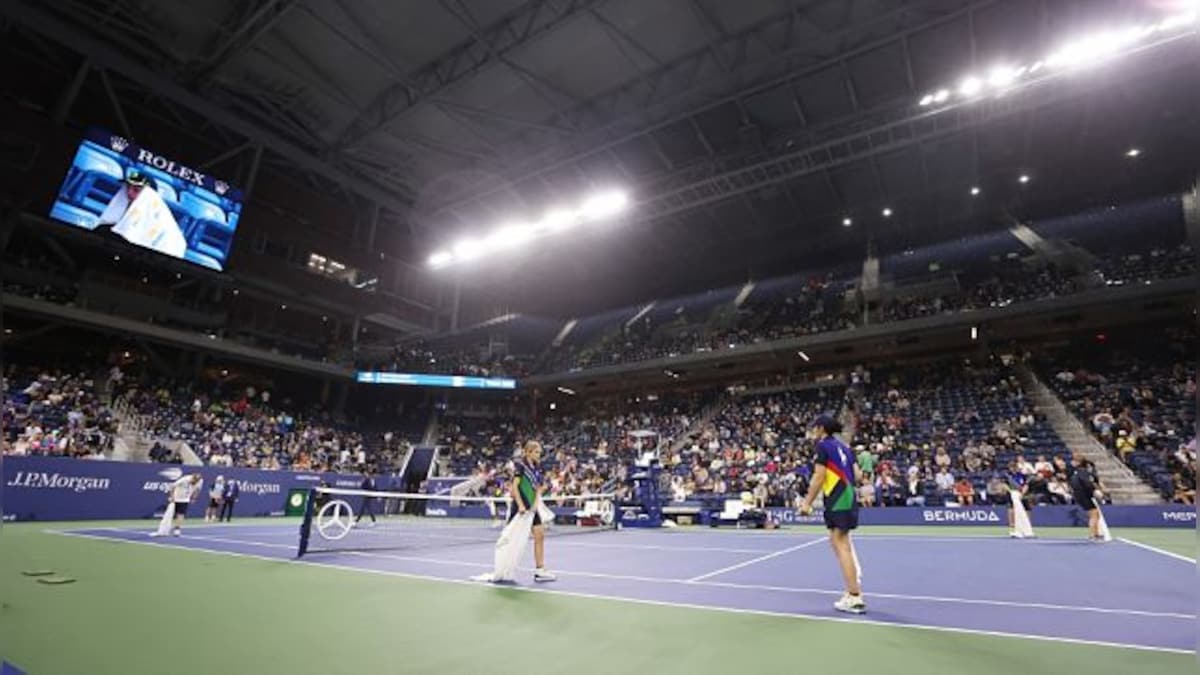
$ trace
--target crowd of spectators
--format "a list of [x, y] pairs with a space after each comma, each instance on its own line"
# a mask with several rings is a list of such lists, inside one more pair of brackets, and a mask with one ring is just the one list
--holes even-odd
[[112, 448], [116, 425], [110, 410], [102, 401], [94, 378], [86, 372], [33, 369], [12, 366], [4, 374], [4, 395], [2, 416], [5, 454], [74, 457], [88, 459], [106, 459]]
[[1069, 479], [1072, 470], [1066, 448], [1028, 401], [1013, 371], [1003, 363], [974, 364], [968, 361], [952, 369], [948, 363], [875, 374], [874, 383], [868, 371], [859, 376], [850, 396], [855, 412], [855, 449], [865, 476], [858, 492], [862, 504], [883, 506], [1003, 504], [1009, 500], [1009, 485], [1019, 485], [1031, 503], [1062, 504], [1071, 502]]
[[380, 436], [375, 448], [370, 448], [362, 434], [315, 411], [307, 415], [272, 403], [270, 391], [247, 387], [230, 394], [198, 393], [194, 388], [172, 383], [141, 384], [136, 382], [121, 393], [120, 402], [138, 416], [140, 430], [153, 438], [168, 442], [183, 441], [205, 464], [276, 470], [319, 471], [357, 471], [367, 469], [377, 472], [393, 471], [402, 455], [402, 448], [385, 442], [386, 436]]
[[1117, 338], [1120, 343], [1109, 347], [1106, 343], [1075, 350], [1066, 350], [1046, 355], [1038, 365], [1059, 396], [1101, 443], [1155, 487], [1166, 499], [1183, 503], [1194, 503], [1196, 479], [1194, 424], [1197, 386], [1194, 366], [1197, 335], [1191, 327], [1176, 326]]

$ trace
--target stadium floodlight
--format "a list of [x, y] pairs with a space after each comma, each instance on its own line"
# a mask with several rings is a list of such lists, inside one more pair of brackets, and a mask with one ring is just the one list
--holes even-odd
[[845, 217], [842, 221], [842, 225], [845, 227], [849, 227], [851, 226], [853, 221], [850, 217]]
[[[1200, 11], [1200, 4], [1194, 0], [1183, 0], [1174, 4], [1183, 9], [1154, 23], [1113, 27], [1069, 38], [1048, 54], [1026, 66], [999, 66], [991, 70], [984, 79], [974, 75], [968, 76], [959, 84], [957, 92], [964, 98], [971, 99], [983, 92], [985, 87], [1002, 90], [1016, 86], [1024, 76], [1032, 76], [1046, 70], [1068, 71], [1095, 66], [1126, 54], [1153, 38], [1160, 43], [1194, 33]], [[943, 102], [938, 93], [920, 98], [920, 104], [924, 106]]]
[[885, 207], [881, 212], [883, 217], [888, 218], [892, 216], [893, 212], [891, 208], [887, 207]]
[[575, 224], [579, 221], [579, 214], [574, 211], [566, 209], [559, 208], [548, 211], [543, 218], [540, 224], [546, 231], [553, 232], [561, 230]]
[[576, 395], [575, 390], [566, 387], [560, 386], [556, 388], [559, 392], [569, 396], [573, 396]]
[[576, 208], [555, 207], [548, 210], [539, 221], [527, 221], [520, 219], [501, 226], [478, 237], [462, 239], [450, 248], [440, 250], [430, 255], [427, 262], [430, 267], [435, 269], [475, 259], [486, 254], [518, 248], [542, 236], [557, 233], [586, 221], [599, 221], [613, 216], [627, 209], [631, 203], [628, 194], [622, 190], [613, 189], [591, 194]]
[[486, 247], [490, 250], [500, 250], [517, 247], [531, 240], [537, 233], [536, 228], [532, 225], [521, 223], [516, 223], [504, 226], [491, 235], [486, 242]]
[[971, 187], [970, 192], [971, 196], [977, 196], [981, 194], [981, 190], [978, 186], [975, 186]]
[[1014, 67], [1006, 65], [997, 65], [990, 70], [988, 75], [987, 82], [989, 86], [1000, 89], [1007, 87], [1013, 83], [1026, 69], [1023, 67]]
[[807, 355], [805, 351], [802, 350], [797, 352], [798, 355], [803, 361], [808, 362], [812, 359]]
[[486, 247], [484, 242], [468, 238], [461, 240], [455, 244], [453, 249], [455, 260], [461, 261], [474, 259], [482, 255]]
[[1141, 155], [1141, 149], [1134, 147], [1129, 149], [1125, 154], [1128, 158], [1135, 158]]
[[623, 192], [614, 190], [593, 195], [586, 200], [581, 207], [579, 215], [585, 219], [594, 220], [612, 216], [624, 210], [628, 204], [628, 196]]
[[1197, 9], [1193, 9], [1188, 11], [1168, 17], [1154, 26], [1159, 31], [1172, 31], [1178, 29], [1185, 28], [1197, 23]]
[[1027, 184], [1030, 180], [1030, 176], [1026, 174], [1022, 174], [1018, 179], [1019, 183], [1023, 184]]
[[970, 329], [970, 338], [973, 342], [978, 339], [978, 326], [972, 326]]
[[940, 89], [933, 95], [933, 99], [935, 103], [943, 103], [947, 101], [952, 93], [947, 89]]

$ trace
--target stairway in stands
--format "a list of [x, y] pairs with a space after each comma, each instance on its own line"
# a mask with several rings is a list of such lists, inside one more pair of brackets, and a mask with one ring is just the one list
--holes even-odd
[[1018, 366], [1018, 372], [1022, 385], [1037, 411], [1044, 416], [1053, 429], [1071, 451], [1078, 451], [1095, 464], [1098, 475], [1115, 504], [1159, 504], [1164, 501], [1157, 492], [1138, 477], [1091, 434], [1080, 420], [1070, 412], [1047, 385], [1027, 366]]

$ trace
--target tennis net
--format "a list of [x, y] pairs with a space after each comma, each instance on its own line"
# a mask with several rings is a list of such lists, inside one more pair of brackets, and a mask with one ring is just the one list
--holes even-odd
[[[509, 497], [465, 497], [321, 487], [311, 490], [300, 530], [298, 556], [325, 553], [389, 550], [411, 550], [494, 543], [516, 506]], [[618, 519], [613, 494], [595, 494], [584, 496], [545, 496], [541, 499], [553, 514], [553, 523], [543, 520], [548, 536], [605, 532], [617, 529]]]

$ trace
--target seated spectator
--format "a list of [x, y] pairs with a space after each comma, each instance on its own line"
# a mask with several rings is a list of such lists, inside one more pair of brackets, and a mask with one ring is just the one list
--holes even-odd
[[940, 445], [937, 449], [935, 456], [935, 465], [940, 469], [948, 469], [951, 465], [951, 459], [945, 447]]
[[1006, 505], [1010, 503], [1009, 488], [1008, 484], [1001, 473], [997, 472], [991, 476], [986, 485], [986, 491], [989, 503], [995, 505]]
[[963, 477], [958, 480], [954, 486], [954, 494], [959, 505], [970, 506], [974, 504], [974, 489], [971, 483], [967, 478]]
[[1048, 485], [1048, 490], [1050, 503], [1063, 505], [1071, 503], [1072, 499], [1072, 495], [1070, 487], [1065, 475], [1056, 473], [1050, 479]]
[[857, 458], [858, 465], [864, 476], [869, 478], [873, 478], [875, 470], [876, 458], [867, 445], [861, 444], [857, 446], [858, 453]]
[[858, 495], [861, 507], [873, 507], [875, 504], [875, 488], [870, 478], [864, 475], [860, 483], [858, 490]]
[[1126, 429], [1121, 429], [1118, 433], [1115, 446], [1120, 457], [1123, 462], [1128, 463], [1128, 456], [1137, 449], [1137, 438], [1129, 433]]
[[1022, 454], [1018, 454], [1015, 459], [1016, 471], [1027, 477], [1032, 476], [1035, 472], [1034, 465], [1028, 462]]
[[1187, 482], [1180, 472], [1173, 475], [1175, 490], [1172, 502], [1191, 505], [1195, 503], [1195, 484]]
[[924, 507], [926, 504], [926, 499], [923, 488], [923, 483], [918, 472], [917, 474], [910, 473], [903, 487], [904, 504], [907, 506], [917, 506]]
[[954, 493], [955, 479], [948, 469], [944, 467], [938, 471], [935, 477], [935, 481], [940, 499], [945, 500], [950, 499]]
[[1055, 472], [1053, 464], [1047, 460], [1045, 455], [1038, 455], [1037, 459], [1034, 465], [1034, 471], [1037, 473], [1042, 475], [1047, 478], [1054, 475]]

